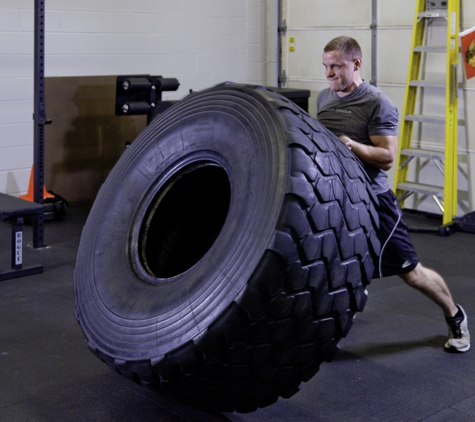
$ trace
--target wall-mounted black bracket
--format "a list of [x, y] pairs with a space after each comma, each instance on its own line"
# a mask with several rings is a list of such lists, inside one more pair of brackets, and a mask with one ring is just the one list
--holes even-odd
[[117, 76], [116, 89], [116, 93], [115, 114], [119, 116], [136, 115], [147, 115], [147, 125], [158, 115], [178, 101], [162, 101], [162, 93], [165, 91], [175, 91], [179, 88], [180, 84], [176, 78], [164, 78], [161, 76], [138, 75]]

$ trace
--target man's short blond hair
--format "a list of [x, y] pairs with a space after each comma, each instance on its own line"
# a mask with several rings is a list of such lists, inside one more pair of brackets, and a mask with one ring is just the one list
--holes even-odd
[[346, 59], [351, 61], [355, 58], [359, 58], [362, 59], [362, 52], [358, 42], [354, 39], [350, 37], [344, 36], [340, 36], [330, 41], [324, 48], [324, 52], [337, 51], [341, 51]]

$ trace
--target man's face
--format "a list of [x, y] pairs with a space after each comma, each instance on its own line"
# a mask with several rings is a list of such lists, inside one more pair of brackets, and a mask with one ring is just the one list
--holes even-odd
[[341, 51], [330, 51], [323, 53], [322, 58], [323, 64], [325, 68], [325, 73], [331, 89], [332, 91], [343, 94], [348, 94], [356, 88], [357, 84], [355, 79], [356, 75], [356, 71], [359, 68], [355, 62], [347, 59], [345, 59]]

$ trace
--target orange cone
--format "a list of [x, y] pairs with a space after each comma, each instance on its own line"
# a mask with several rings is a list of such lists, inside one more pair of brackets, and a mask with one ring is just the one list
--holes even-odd
[[[21, 199], [27, 200], [31, 202], [34, 202], [34, 165], [32, 165], [31, 174], [30, 172], [29, 186], [27, 194], [20, 196]], [[55, 196], [47, 191], [45, 185], [43, 187], [43, 199], [52, 198], [56, 197]]]

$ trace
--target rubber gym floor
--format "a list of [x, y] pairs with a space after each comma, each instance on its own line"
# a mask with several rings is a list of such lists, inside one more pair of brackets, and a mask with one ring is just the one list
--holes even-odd
[[[0, 282], [0, 420], [5, 422], [60, 421], [136, 421], [175, 422], [186, 421], [209, 422], [312, 421], [316, 422], [383, 421], [467, 422], [475, 420], [475, 349], [463, 354], [451, 354], [443, 351], [447, 330], [442, 314], [432, 302], [394, 277], [373, 281], [369, 287], [369, 298], [364, 312], [358, 315], [348, 336], [340, 342], [340, 351], [332, 363], [324, 363], [318, 373], [309, 382], [301, 384], [301, 391], [289, 399], [281, 399], [272, 406], [249, 413], [208, 414], [145, 389], [112, 372], [87, 349], [85, 340], [74, 316], [74, 299], [72, 277], [81, 230], [89, 213], [87, 208], [71, 208], [65, 221], [45, 222], [45, 248], [38, 250], [31, 248], [31, 227], [25, 226], [24, 265], [44, 263], [44, 273]], [[444, 275], [456, 301], [462, 303], [470, 318], [475, 321], [474, 234], [458, 232], [444, 238], [432, 233], [411, 233], [422, 263]], [[3, 221], [0, 225], [0, 272], [10, 268], [11, 227]], [[475, 333], [475, 322], [470, 326]]]

